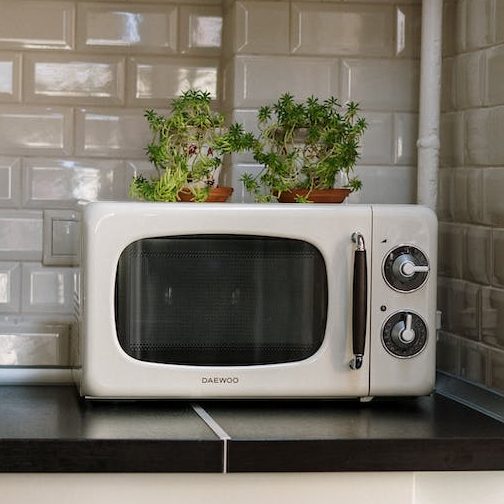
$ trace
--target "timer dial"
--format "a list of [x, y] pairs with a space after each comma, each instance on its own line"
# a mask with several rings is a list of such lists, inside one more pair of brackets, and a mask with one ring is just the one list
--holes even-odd
[[412, 312], [405, 311], [396, 313], [389, 317], [383, 326], [382, 335], [382, 342], [388, 352], [395, 356], [402, 358], [407, 358], [412, 357], [420, 353], [425, 347], [427, 340], [427, 326], [420, 316]]
[[429, 264], [427, 258], [424, 253], [417, 248], [412, 246], [402, 246], [393, 250], [386, 256], [383, 266], [383, 274], [386, 281], [393, 289], [404, 292], [414, 291], [421, 287], [425, 282], [427, 278], [429, 270]]

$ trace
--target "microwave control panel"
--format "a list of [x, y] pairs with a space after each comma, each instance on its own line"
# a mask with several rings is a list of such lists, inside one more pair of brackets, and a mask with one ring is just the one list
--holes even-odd
[[[416, 247], [411, 245], [401, 245], [389, 252], [383, 262], [383, 276], [389, 287], [398, 292], [411, 293], [421, 288], [425, 283], [429, 274], [430, 267], [426, 254]], [[421, 352], [425, 347], [427, 340], [427, 326], [422, 317], [413, 312], [401, 311], [392, 315], [385, 321], [382, 332], [382, 338], [385, 348], [391, 355], [401, 358], [413, 357]]]
[[433, 387], [435, 378], [437, 243], [437, 219], [429, 209], [419, 206], [378, 206], [373, 206], [373, 250], [371, 321], [370, 351], [371, 355], [370, 384], [370, 395], [420, 395], [430, 393]]

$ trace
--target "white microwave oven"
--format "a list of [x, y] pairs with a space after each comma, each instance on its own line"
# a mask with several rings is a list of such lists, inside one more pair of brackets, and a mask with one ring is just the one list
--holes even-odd
[[437, 223], [434, 213], [422, 206], [376, 205], [227, 204], [102, 202], [89, 204], [83, 211], [82, 266], [76, 309], [79, 330], [78, 363], [75, 376], [82, 395], [90, 398], [137, 399], [242, 398], [368, 398], [374, 396], [426, 395], [432, 391], [435, 379]]

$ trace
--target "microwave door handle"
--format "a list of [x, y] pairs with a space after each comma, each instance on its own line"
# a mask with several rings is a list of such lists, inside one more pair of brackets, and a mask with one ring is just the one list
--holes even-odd
[[361, 233], [357, 232], [352, 235], [352, 240], [356, 245], [354, 256], [353, 298], [352, 325], [353, 351], [354, 356], [350, 363], [352, 369], [357, 370], [362, 367], [365, 347], [367, 320], [367, 259], [364, 239]]

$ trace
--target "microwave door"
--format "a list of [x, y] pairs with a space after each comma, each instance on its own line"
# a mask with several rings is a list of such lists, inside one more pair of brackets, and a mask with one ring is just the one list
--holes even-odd
[[326, 330], [328, 288], [325, 262], [317, 248], [302, 240], [256, 236], [224, 235], [191, 235], [142, 239], [128, 246], [120, 257], [116, 283], [116, 323], [119, 341], [124, 351], [133, 358], [148, 362], [197, 366], [254, 366], [302, 361], [315, 354], [323, 342]]
[[149, 307], [149, 300], [143, 297], [148, 294], [148, 290], [139, 288], [148, 276], [148, 272], [143, 269], [144, 264], [138, 258], [142, 257], [143, 253], [143, 245], [142, 241], [137, 241], [130, 246], [125, 257], [119, 262], [116, 276], [115, 295], [115, 315], [116, 321], [121, 321], [121, 332], [129, 334], [128, 348], [129, 346], [129, 355], [137, 359], [141, 358], [141, 351], [142, 317], [148, 317], [148, 315], [142, 307]]

